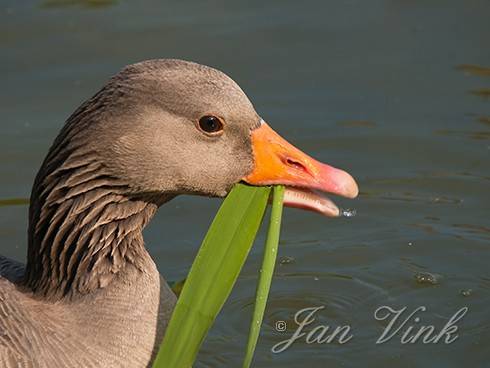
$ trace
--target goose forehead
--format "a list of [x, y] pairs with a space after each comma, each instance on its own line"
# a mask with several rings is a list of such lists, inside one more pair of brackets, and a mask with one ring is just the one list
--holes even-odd
[[192, 63], [182, 62], [151, 61], [132, 65], [122, 70], [113, 80], [117, 89], [123, 90], [134, 102], [159, 106], [172, 113], [179, 115], [206, 113], [226, 114], [235, 118], [242, 117], [246, 120], [255, 120], [256, 114], [254, 107], [239, 85], [224, 73], [212, 68]]

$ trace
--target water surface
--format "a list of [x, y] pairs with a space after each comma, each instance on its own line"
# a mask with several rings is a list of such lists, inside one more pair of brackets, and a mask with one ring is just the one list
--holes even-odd
[[[357, 209], [357, 217], [329, 221], [317, 215], [289, 209], [285, 211], [280, 254], [254, 367], [475, 367], [490, 367], [490, 270], [490, 210], [490, 3], [486, 1], [346, 1], [342, 2], [252, 1], [232, 4], [224, 1], [189, 2], [73, 0], [23, 1], [4, 0], [0, 5], [0, 114], [0, 221], [1, 253], [22, 261], [25, 256], [28, 197], [33, 178], [54, 137], [69, 114], [124, 65], [144, 59], [166, 57], [183, 58], [214, 66], [228, 73], [243, 87], [264, 119], [289, 140], [318, 159], [350, 171], [360, 183], [361, 195], [357, 201], [338, 200], [344, 207]], [[146, 231], [146, 242], [163, 275], [172, 281], [184, 277], [220, 201], [213, 199], [181, 197], [164, 206]], [[262, 234], [231, 296], [202, 350], [197, 367], [235, 367], [241, 365], [264, 238]], [[468, 312], [458, 324], [459, 339], [451, 344], [400, 344], [399, 337], [381, 345], [374, 344], [386, 324], [373, 319], [375, 309], [384, 305], [412, 310], [425, 305], [420, 324], [434, 324], [439, 330], [458, 309], [468, 306]], [[271, 347], [295, 332], [294, 315], [299, 309], [324, 305], [316, 323], [333, 326], [350, 325], [354, 336], [347, 344], [308, 344], [299, 341], [281, 354], [272, 354]], [[286, 332], [275, 331], [277, 321], [286, 321]]]

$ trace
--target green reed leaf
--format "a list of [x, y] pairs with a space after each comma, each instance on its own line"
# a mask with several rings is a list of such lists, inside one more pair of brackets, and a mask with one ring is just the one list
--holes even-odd
[[278, 251], [278, 247], [282, 215], [284, 192], [284, 186], [276, 186], [273, 188], [272, 201], [272, 206], [271, 217], [264, 252], [263, 262], [260, 272], [257, 288], [255, 302], [246, 351], [246, 355], [243, 364], [243, 368], [248, 368], [251, 364], [258, 339], [263, 318], [269, 293]]
[[192, 366], [201, 345], [208, 331], [229, 295], [249, 252], [261, 223], [267, 204], [271, 189], [270, 187], [253, 187], [239, 184], [234, 187], [221, 206], [200, 248], [192, 266], [167, 328], [164, 339], [152, 368], [188, 368]]

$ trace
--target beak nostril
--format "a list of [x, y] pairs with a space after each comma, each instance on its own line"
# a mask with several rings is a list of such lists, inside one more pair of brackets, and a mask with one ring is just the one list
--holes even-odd
[[285, 159], [285, 164], [295, 169], [303, 171], [308, 173], [308, 171], [304, 165], [297, 161], [288, 157], [288, 158]]

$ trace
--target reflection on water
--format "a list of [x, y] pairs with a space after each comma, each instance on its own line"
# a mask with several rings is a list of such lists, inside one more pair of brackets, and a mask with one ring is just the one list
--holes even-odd
[[472, 132], [464, 131], [448, 130], [442, 129], [444, 130], [439, 130], [435, 131], [435, 134], [446, 136], [458, 136], [476, 140], [486, 140], [490, 139], [490, 131], [470, 131]]
[[46, 0], [41, 3], [42, 8], [61, 8], [65, 7], [78, 6], [88, 8], [104, 8], [110, 6], [115, 5], [119, 2], [116, 0]]
[[[434, 131], [435, 134], [445, 136], [457, 136], [475, 140], [486, 140], [490, 139], [490, 130], [482, 131], [469, 131], [463, 130], [443, 129], [439, 129]], [[467, 75], [485, 77], [490, 77], [490, 68], [482, 66], [466, 64], [457, 66], [457, 69], [463, 71]], [[469, 94], [480, 97], [487, 99], [490, 98], [490, 89], [488, 88], [469, 89]], [[476, 121], [485, 125], [490, 124], [490, 119], [486, 116], [479, 116]], [[489, 79], [481, 79], [487, 81]]]
[[479, 89], [471, 90], [470, 93], [476, 96], [484, 98], [490, 98], [490, 88], [481, 88]]
[[11, 206], [28, 205], [29, 203], [29, 199], [27, 198], [12, 198], [8, 199], [0, 199], [0, 207]]
[[428, 272], [417, 272], [414, 276], [415, 281], [419, 284], [426, 285], [436, 285], [440, 284], [443, 278], [442, 275], [432, 273]]
[[482, 116], [478, 118], [478, 121], [483, 124], [488, 125], [490, 125], [490, 117], [484, 116]]
[[465, 297], [468, 297], [472, 295], [473, 291], [473, 289], [463, 289], [465, 290], [461, 290], [461, 295]]
[[[490, 49], [488, 45], [490, 4], [487, 0], [432, 2], [383, 1], [373, 2], [312, 2], [307, 5], [297, 1], [201, 2], [140, 2], [101, 0], [67, 0], [19, 1], [9, 0], [0, 3], [0, 104], [2, 113], [0, 143], [0, 253], [20, 260], [25, 256], [28, 200], [33, 178], [62, 122], [123, 65], [148, 58], [175, 57], [201, 62], [226, 71], [243, 87], [262, 116], [281, 134], [314, 157], [353, 173], [362, 192], [356, 201], [334, 198], [341, 208], [356, 208], [354, 218], [325, 219], [315, 214], [285, 209], [279, 259], [254, 366], [261, 367], [433, 367], [489, 366], [490, 316], [489, 228], [490, 196], [490, 102]], [[164, 206], [145, 233], [145, 241], [162, 274], [171, 281], [183, 279], [220, 201], [182, 196]], [[240, 367], [245, 347], [264, 238], [261, 233], [237, 285], [204, 346], [196, 367]], [[384, 325], [373, 317], [374, 310], [383, 305], [413, 309], [424, 304], [428, 309], [421, 323], [443, 325], [456, 310], [467, 305], [469, 309], [460, 326], [460, 339], [451, 345], [403, 345], [396, 341], [378, 346], [373, 344]], [[294, 332], [294, 314], [301, 308], [324, 306], [318, 321], [334, 326], [350, 324], [355, 335], [348, 344], [312, 345], [301, 342], [280, 354], [272, 354], [271, 347]], [[276, 321], [287, 321], [287, 331], [276, 331]]]
[[490, 68], [482, 66], [466, 64], [461, 64], [463, 65], [459, 65], [455, 68], [464, 72], [468, 75], [485, 76], [490, 76]]
[[344, 127], [363, 127], [372, 128], [376, 127], [376, 123], [371, 121], [342, 121], [337, 123], [337, 125]]

